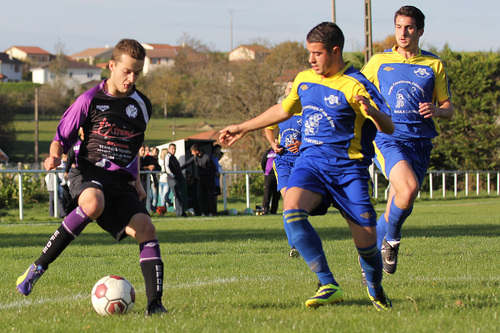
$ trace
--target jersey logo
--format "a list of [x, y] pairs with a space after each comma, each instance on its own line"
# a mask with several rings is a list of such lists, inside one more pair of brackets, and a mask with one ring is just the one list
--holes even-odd
[[360, 215], [362, 217], [366, 219], [368, 219], [372, 217], [372, 215], [368, 212], [365, 213]]
[[305, 84], [303, 84], [299, 87], [303, 90], [307, 90], [308, 88], [309, 87]]
[[425, 78], [429, 76], [430, 76], [430, 74], [426, 68], [420, 68], [414, 71], [414, 72], [417, 76], [421, 78]]
[[329, 96], [324, 98], [325, 103], [330, 107], [333, 108], [340, 105], [340, 101], [338, 96], [332, 94], [332, 95]]
[[411, 95], [407, 90], [403, 89], [400, 89], [396, 94], [396, 100], [397, 100], [395, 108], [400, 109], [404, 107], [406, 103], [406, 101], [410, 102], [412, 99], [412, 95], [415, 94], [415, 89], [413, 86], [412, 89]]
[[96, 109], [102, 112], [107, 110], [111, 107], [108, 105], [98, 105], [97, 104]]
[[128, 117], [134, 119], [136, 118], [138, 114], [138, 110], [136, 106], [132, 104], [130, 104], [126, 109], [126, 113]]
[[389, 72], [394, 70], [394, 68], [389, 66], [385, 66], [383, 70]]
[[314, 135], [318, 132], [320, 120], [323, 118], [323, 114], [317, 113], [307, 117], [305, 124], [305, 129], [304, 131], [306, 135]]

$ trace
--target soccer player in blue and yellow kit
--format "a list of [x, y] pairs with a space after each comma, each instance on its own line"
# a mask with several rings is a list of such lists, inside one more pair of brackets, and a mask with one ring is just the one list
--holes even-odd
[[[279, 124], [275, 124], [264, 128], [264, 133], [273, 150], [277, 155], [273, 163], [274, 170], [277, 176], [278, 189], [284, 199], [286, 192], [287, 186], [291, 171], [299, 154], [299, 150], [301, 143], [302, 113], [295, 114], [289, 119]], [[284, 227], [290, 249], [289, 257], [296, 258], [301, 255], [293, 244], [288, 224], [284, 218]], [[285, 97], [289, 95], [293, 86], [293, 79], [287, 82], [285, 89]], [[279, 130], [278, 138], [275, 138], [274, 131], [277, 127]]]
[[317, 276], [321, 284], [316, 293], [304, 303], [311, 308], [343, 301], [343, 292], [329, 268], [320, 238], [308, 220], [309, 215], [325, 214], [331, 204], [341, 211], [351, 230], [360, 258], [360, 263], [366, 274], [368, 294], [374, 306], [379, 310], [387, 310], [392, 306], [382, 287], [382, 264], [380, 252], [376, 245], [376, 214], [371, 201], [372, 186], [368, 168], [374, 155], [373, 141], [377, 130], [390, 134], [395, 129], [389, 115], [390, 111], [375, 86], [351, 65], [343, 60], [342, 51], [344, 43], [343, 33], [337, 25], [331, 22], [324, 22], [313, 28], [307, 36], [306, 43], [312, 69], [299, 73], [294, 81], [291, 93], [282, 103], [273, 106], [260, 115], [241, 124], [228, 126], [221, 130], [220, 141], [230, 146], [247, 132], [282, 122], [301, 112], [303, 116], [302, 139], [299, 156], [292, 171], [284, 200], [284, 217], [290, 228], [293, 243], [310, 268]]
[[394, 14], [396, 45], [392, 49], [374, 55], [364, 67], [361, 72], [377, 86], [391, 108], [391, 116], [396, 128], [393, 135], [378, 133], [375, 140], [376, 150], [376, 165], [390, 182], [390, 188], [386, 210], [377, 223], [378, 247], [381, 249], [384, 271], [392, 275], [397, 269], [397, 259], [401, 238], [401, 227], [411, 212], [428, 168], [432, 146], [431, 139], [438, 135], [433, 118], [449, 119], [453, 117], [453, 109], [446, 70], [442, 61], [435, 54], [419, 49], [419, 39], [423, 35], [425, 15], [417, 8], [412, 6], [403, 6]]

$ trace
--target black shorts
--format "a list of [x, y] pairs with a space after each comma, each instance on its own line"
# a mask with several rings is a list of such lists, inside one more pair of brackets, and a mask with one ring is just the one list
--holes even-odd
[[103, 191], [105, 200], [105, 207], [102, 214], [98, 217], [96, 221], [100, 227], [109, 233], [119, 241], [126, 237], [125, 228], [129, 223], [132, 217], [139, 213], [149, 214], [144, 205], [139, 199], [137, 192], [130, 179], [124, 175], [100, 169], [92, 165], [85, 164], [71, 169], [69, 174], [70, 188], [70, 192], [73, 199], [67, 211], [72, 211], [78, 204], [78, 197], [86, 188], [95, 188]]

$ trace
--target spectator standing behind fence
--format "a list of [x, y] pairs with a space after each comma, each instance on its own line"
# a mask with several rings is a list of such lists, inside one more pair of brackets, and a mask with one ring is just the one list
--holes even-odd
[[261, 167], [264, 172], [264, 192], [262, 205], [263, 213], [264, 215], [271, 214], [276, 214], [278, 208], [280, 197], [280, 193], [277, 189], [277, 181], [275, 173], [273, 166], [273, 163], [277, 155], [273, 149], [269, 148], [262, 154], [261, 161]]
[[[152, 210], [156, 210], [157, 205], [158, 201], [159, 185], [159, 179], [158, 174], [151, 174], [150, 180], [151, 182], [151, 192], [152, 198], [151, 202]], [[155, 168], [155, 171], [161, 171], [161, 167], [159, 163], [159, 150], [157, 147], [153, 147], [150, 151], [150, 156], [152, 157]]]
[[[154, 159], [150, 154], [146, 154], [147, 150], [149, 152], [149, 146], [146, 150], [146, 145], [142, 145], [139, 150], [140, 162], [140, 171], [160, 171], [161, 167], [156, 163]], [[149, 174], [145, 173], [140, 175], [140, 179], [143, 187], [146, 192], [147, 190], [148, 181], [150, 190], [149, 195], [151, 198], [151, 191], [153, 186], [155, 186], [151, 184], [151, 178]], [[146, 203], [147, 197], [141, 200], [146, 207]]]
[[168, 185], [170, 189], [173, 193], [174, 205], [174, 209], [178, 217], [186, 217], [187, 215], [184, 210], [183, 205], [183, 201], [182, 192], [184, 176], [183, 176], [180, 164], [175, 156], [176, 150], [176, 144], [171, 143], [168, 149], [168, 153], [165, 157], [164, 163], [166, 169]]
[[222, 167], [219, 162], [223, 155], [223, 154], [221, 150], [222, 147], [218, 144], [213, 145], [213, 149], [211, 157], [214, 163], [215, 169], [214, 188], [215, 190], [213, 198], [214, 202], [213, 204], [216, 208], [217, 206], [217, 197], [222, 194], [221, 190], [220, 181], [220, 177], [223, 170]]
[[375, 84], [391, 108], [391, 115], [395, 125], [394, 134], [390, 135], [379, 132], [375, 138], [376, 154], [374, 162], [390, 183], [389, 192], [385, 213], [380, 216], [377, 223], [377, 246], [381, 249], [384, 272], [391, 274], [396, 272], [402, 225], [412, 212], [413, 206], [427, 171], [433, 146], [431, 140], [438, 135], [434, 121], [435, 118], [448, 119], [452, 118], [454, 113], [448, 79], [444, 64], [437, 56], [419, 48], [419, 39], [423, 35], [425, 15], [417, 8], [412, 6], [403, 6], [394, 15], [396, 45], [391, 49], [374, 55], [364, 67], [361, 72]]
[[212, 216], [216, 215], [216, 203], [213, 198], [215, 191], [215, 177], [216, 169], [211, 156], [202, 151], [196, 143], [190, 149], [193, 156], [182, 165], [181, 170], [193, 164], [197, 166], [197, 199], [203, 216]]
[[156, 210], [159, 215], [162, 215], [166, 213], [167, 209], [171, 204], [170, 199], [169, 201], [170, 187], [169, 189], [167, 170], [165, 163], [165, 159], [168, 153], [168, 149], [162, 149], [160, 153], [159, 159], [159, 163], [161, 168], [161, 172], [159, 179], [159, 202]]

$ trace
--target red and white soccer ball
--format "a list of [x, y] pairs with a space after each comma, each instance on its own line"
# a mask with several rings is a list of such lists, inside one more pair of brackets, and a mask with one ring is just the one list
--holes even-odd
[[118, 314], [125, 314], [133, 309], [135, 302], [135, 290], [129, 281], [119, 276], [106, 276], [97, 281], [93, 288], [91, 295], [92, 305], [97, 313], [104, 316]]

